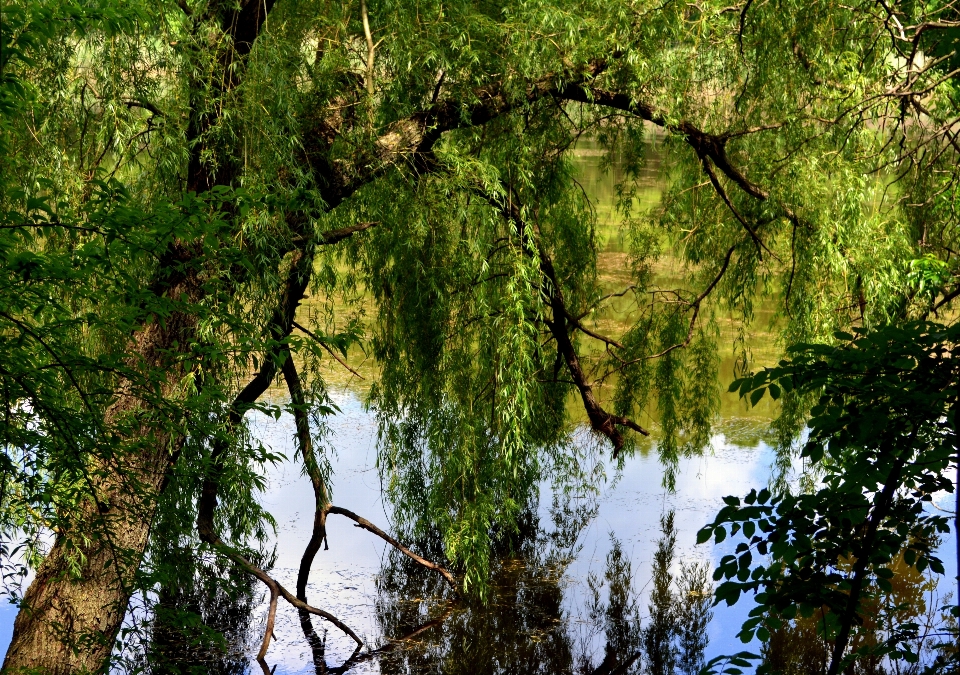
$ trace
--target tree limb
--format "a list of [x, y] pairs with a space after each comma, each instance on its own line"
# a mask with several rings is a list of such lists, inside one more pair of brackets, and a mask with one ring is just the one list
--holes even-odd
[[524, 219], [515, 199], [506, 200], [478, 187], [478, 192], [512, 224], [525, 253], [535, 249], [544, 281], [540, 285], [540, 290], [552, 311], [552, 320], [544, 321], [557, 343], [558, 353], [562, 357], [579, 392], [592, 429], [607, 437], [613, 445], [612, 457], [616, 458], [625, 443], [625, 439], [617, 426], [625, 426], [644, 435], [649, 435], [648, 431], [628, 418], [614, 415], [605, 410], [596, 399], [569, 335], [568, 320], [572, 315], [566, 307], [557, 275], [551, 259], [539, 241], [531, 243], [531, 237]]

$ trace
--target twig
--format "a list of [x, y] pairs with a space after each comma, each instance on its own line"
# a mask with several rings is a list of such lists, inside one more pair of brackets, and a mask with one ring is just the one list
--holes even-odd
[[326, 342], [312, 332], [295, 321], [291, 324], [306, 334], [313, 339], [336, 360], [346, 369], [359, 379], [364, 380], [365, 378], [352, 368], [326, 344]]
[[368, 94], [372, 98], [375, 92], [374, 85], [374, 69], [375, 47], [370, 28], [366, 0], [361, 0], [361, 8], [363, 28], [368, 49], [366, 67], [367, 76], [366, 79], [366, 86]]
[[590, 308], [576, 317], [578, 321], [583, 319], [595, 308], [606, 300], [616, 297], [622, 297], [632, 290], [636, 290], [638, 286], [631, 284], [619, 292], [613, 292], [602, 296], [595, 301], [590, 307]]

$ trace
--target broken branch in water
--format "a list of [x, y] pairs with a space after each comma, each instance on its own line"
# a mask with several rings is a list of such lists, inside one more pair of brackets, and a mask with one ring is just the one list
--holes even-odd
[[[455, 592], [457, 588], [456, 580], [450, 572], [443, 567], [417, 555], [371, 522], [349, 510], [334, 506], [329, 501], [329, 496], [312, 441], [307, 412], [307, 403], [297, 369], [289, 350], [282, 364], [282, 372], [287, 385], [296, 426], [297, 441], [307, 474], [313, 487], [315, 502], [315, 510], [313, 530], [302, 557], [297, 582], [297, 598], [302, 602], [306, 603], [306, 590], [313, 561], [321, 545], [326, 539], [326, 519], [328, 514], [342, 515], [354, 521], [356, 525], [379, 536], [402, 553], [427, 569], [440, 573]], [[306, 639], [313, 647], [317, 638], [307, 613], [305, 609], [300, 612], [301, 625]]]

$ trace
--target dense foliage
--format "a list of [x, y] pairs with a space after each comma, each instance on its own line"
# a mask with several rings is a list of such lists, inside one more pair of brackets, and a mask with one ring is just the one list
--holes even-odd
[[[277, 412], [263, 397], [282, 377], [298, 422], [298, 453], [317, 495], [316, 527], [305, 569], [323, 540], [325, 518], [333, 509], [321, 418], [331, 412], [320, 359], [343, 358], [362, 334], [380, 369], [369, 395], [381, 425], [380, 467], [404, 536], [436, 536], [464, 591], [482, 599], [490, 583], [491, 544], [514, 529], [544, 477], [586, 482], [570, 431], [583, 420], [617, 461], [627, 461], [638, 436], [654, 430], [669, 487], [679, 458], [708, 444], [718, 409], [719, 330], [732, 320], [740, 376], [752, 369], [745, 338], [761, 298], [775, 301], [785, 345], [832, 340], [837, 328], [892, 326], [947, 310], [957, 294], [957, 6], [946, 0], [922, 3], [572, 1], [332, 3], [324, 0], [18, 1], [3, 4], [0, 67], [0, 385], [4, 394], [1, 525], [11, 551], [26, 542], [38, 578], [25, 595], [5, 667], [69, 672], [105, 667], [132, 593], [163, 585], [165, 552], [187, 548], [226, 557], [303, 611], [327, 616], [279, 586], [257, 564], [256, 540], [270, 522], [255, 499], [269, 453], [246, 434], [243, 415], [254, 407]], [[603, 334], [606, 293], [597, 274], [597, 216], [574, 177], [570, 152], [580, 138], [595, 138], [624, 171], [617, 191], [632, 283], [617, 292], [635, 302], [631, 325], [620, 336]], [[877, 474], [935, 442], [937, 410], [923, 407], [927, 425], [895, 452], [844, 438], [827, 447], [863, 459], [836, 460], [833, 490], [780, 498], [801, 510], [782, 524], [789, 531], [831, 499], [870, 501]], [[667, 190], [652, 212], [637, 207], [635, 180], [651, 133], [664, 137]], [[904, 518], [909, 566], [931, 562], [928, 534], [940, 521], [901, 501], [877, 518]], [[784, 468], [814, 392], [827, 381], [785, 391], [779, 430]], [[922, 492], [948, 486], [933, 475], [952, 461], [948, 452], [911, 479]], [[815, 560], [824, 575], [848, 551], [838, 544]], [[830, 534], [846, 542], [855, 523], [842, 521]], [[890, 541], [866, 579], [898, 552]], [[669, 265], [680, 271], [676, 284], [657, 273]], [[840, 427], [819, 426], [824, 444]]]
[[[943, 575], [945, 568], [935, 552], [941, 534], [950, 531], [948, 517], [927, 507], [937, 493], [956, 490], [948, 469], [960, 470], [960, 445], [957, 434], [960, 375], [953, 351], [960, 329], [920, 321], [852, 334], [837, 334], [841, 346], [799, 345], [790, 348], [791, 358], [731, 385], [756, 403], [766, 392], [777, 398], [783, 390], [806, 392], [818, 396], [810, 412], [810, 433], [800, 455], [813, 467], [816, 484], [793, 494], [753, 490], [745, 498], [726, 497], [727, 506], [698, 536], [703, 541], [741, 534], [735, 553], [724, 557], [714, 577], [727, 580], [717, 588], [716, 598], [734, 604], [743, 592], [755, 592], [757, 604], [740, 634], [745, 643], [756, 635], [765, 642], [788, 621], [817, 614], [817, 630], [831, 644], [828, 673], [844, 672], [857, 658], [919, 660], [925, 637], [918, 622], [895, 616], [905, 608], [881, 600], [893, 590], [893, 577], [911, 568]], [[948, 634], [938, 636], [941, 653], [935, 667], [946, 673], [957, 654]], [[858, 646], [847, 654], [848, 643]]]

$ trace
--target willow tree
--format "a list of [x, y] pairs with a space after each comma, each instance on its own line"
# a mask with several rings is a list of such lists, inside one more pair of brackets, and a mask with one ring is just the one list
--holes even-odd
[[[889, 9], [885, 3], [809, 3], [481, 2], [180, 1], [142, 4], [104, 1], [80, 5], [22, 2], [4, 10], [4, 225], [10, 256], [57, 256], [66, 270], [84, 249], [95, 262], [63, 294], [55, 317], [15, 303], [3, 320], [12, 359], [30, 348], [37, 372], [3, 371], [9, 393], [5, 469], [19, 489], [5, 493], [6, 526], [57, 534], [22, 602], [4, 670], [93, 671], [107, 664], [160, 505], [205, 546], [261, 579], [277, 597], [350, 629], [306, 601], [306, 579], [330, 514], [342, 514], [388, 538], [367, 520], [331, 505], [326, 472], [307, 418], [326, 404], [315, 360], [355, 339], [354, 325], [332, 308], [343, 287], [368, 289], [377, 305], [371, 344], [383, 370], [370, 395], [381, 421], [381, 465], [404, 534], [437, 533], [465, 591], [484, 594], [492, 532], [511, 529], [547, 467], [577, 467], [566, 399], [577, 398], [596, 437], [619, 460], [632, 451], [643, 409], [654, 409], [667, 485], [678, 457], [706, 445], [717, 410], [718, 317], [728, 312], [745, 332], [759, 297], [774, 297], [784, 316], [786, 342], [815, 338], [852, 323], [881, 323], [938, 308], [953, 298], [951, 213], [956, 200], [955, 9], [949, 4]], [[244, 417], [278, 376], [286, 381], [297, 420], [300, 456], [314, 485], [318, 510], [295, 594], [282, 587], [237, 547], [251, 530], [250, 461], [261, 452], [244, 431]], [[591, 206], [573, 177], [569, 149], [586, 134], [628, 160], [620, 204], [630, 248], [637, 322], [622, 336], [603, 335], [594, 322], [605, 307], [596, 272], [598, 240]], [[632, 198], [645, 135], [654, 126], [668, 135], [670, 186], [654, 213], [637, 213]], [[653, 263], [670, 254], [688, 270], [682, 287], [661, 287]], [[40, 278], [12, 272], [4, 297], [17, 299]], [[90, 426], [66, 438], [56, 423], [74, 410]], [[309, 289], [328, 312], [307, 316], [297, 308]], [[616, 373], [616, 395], [601, 401], [596, 384]], [[222, 490], [248, 498], [217, 509]], [[585, 358], [587, 341], [602, 345], [604, 358]], [[450, 572], [405, 550], [452, 580]], [[38, 390], [36, 372], [53, 383]], [[80, 362], [93, 374], [75, 378]]]

